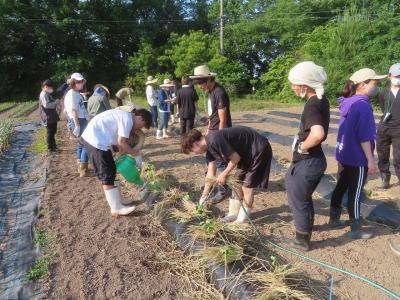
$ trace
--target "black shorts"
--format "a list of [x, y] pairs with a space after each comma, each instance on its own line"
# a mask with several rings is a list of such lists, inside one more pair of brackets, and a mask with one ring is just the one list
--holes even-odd
[[93, 166], [95, 174], [96, 174], [97, 178], [101, 181], [103, 185], [113, 185], [116, 177], [116, 166], [112, 154], [111, 150], [105, 151], [96, 148], [91, 145], [85, 141], [84, 143], [86, 148], [88, 151], [90, 160]]
[[235, 178], [242, 182], [243, 186], [249, 188], [264, 188], [264, 189], [268, 188], [269, 177], [271, 165], [272, 155], [272, 150], [270, 145], [268, 141], [263, 151], [255, 157], [250, 167], [245, 170], [241, 169], [237, 169], [235, 176]]

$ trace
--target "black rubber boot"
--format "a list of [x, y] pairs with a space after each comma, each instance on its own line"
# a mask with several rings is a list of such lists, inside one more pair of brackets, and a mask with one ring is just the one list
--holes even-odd
[[310, 247], [310, 245], [311, 233], [304, 234], [297, 232], [296, 233], [296, 238], [293, 240], [289, 240], [288, 243], [289, 246], [298, 250], [305, 251], [309, 251]]
[[342, 208], [335, 208], [331, 207], [330, 210], [330, 218], [328, 223], [329, 227], [334, 228], [338, 227], [342, 227], [347, 225], [349, 224], [345, 221], [341, 221], [340, 218], [342, 210]]
[[217, 185], [217, 192], [208, 200], [212, 203], [210, 204], [216, 204], [220, 202], [225, 198], [226, 194], [226, 190], [224, 186]]
[[372, 233], [366, 232], [361, 230], [361, 224], [360, 220], [351, 220], [350, 223], [351, 230], [348, 234], [349, 237], [353, 239], [368, 239], [372, 237], [373, 235]]
[[384, 189], [388, 189], [390, 186], [390, 182], [391, 174], [389, 173], [390, 174], [385, 173], [381, 173], [381, 176], [382, 182], [380, 186], [380, 187]]

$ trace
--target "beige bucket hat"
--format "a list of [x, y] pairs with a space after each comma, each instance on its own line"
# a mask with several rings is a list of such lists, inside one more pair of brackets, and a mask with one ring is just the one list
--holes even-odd
[[173, 87], [174, 85], [170, 79], [166, 79], [162, 82], [164, 83], [159, 86], [161, 87]]
[[159, 79], [152, 77], [154, 76], [148, 76], [145, 85], [153, 84], [157, 82], [158, 80]]
[[383, 79], [387, 77], [387, 75], [379, 75], [372, 69], [368, 68], [364, 68], [355, 72], [350, 78], [350, 80], [354, 82], [354, 84], [358, 84], [364, 82], [368, 80], [379, 80]]
[[194, 75], [190, 76], [188, 76], [192, 79], [198, 79], [205, 78], [214, 77], [218, 74], [211, 72], [210, 73], [209, 67], [206, 65], [199, 65], [201, 66], [197, 66], [194, 70]]

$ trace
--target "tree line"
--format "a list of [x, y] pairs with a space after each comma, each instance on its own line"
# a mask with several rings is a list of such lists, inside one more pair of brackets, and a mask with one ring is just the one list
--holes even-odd
[[124, 85], [132, 86], [138, 93], [143, 93], [145, 78], [149, 75], [157, 76], [161, 79], [191, 74], [196, 65], [207, 63], [232, 95], [250, 94], [255, 87], [255, 96], [290, 101], [292, 97], [286, 75], [291, 66], [302, 60], [312, 60], [326, 68], [328, 73], [328, 96], [333, 99], [337, 96], [344, 81], [354, 70], [363, 67], [370, 67], [384, 74], [391, 64], [400, 60], [400, 4], [395, 0], [224, 0], [224, 54], [219, 52], [219, 0], [145, 0], [125, 1], [121, 0], [95, 1], [60, 0], [46, 1], [0, 1], [0, 35], [2, 42], [0, 49], [0, 101], [4, 101], [36, 96], [41, 80], [49, 77], [59, 83], [65, 82], [68, 76], [75, 71], [84, 73], [88, 80], [89, 87], [99, 82], [107, 85], [114, 91]]

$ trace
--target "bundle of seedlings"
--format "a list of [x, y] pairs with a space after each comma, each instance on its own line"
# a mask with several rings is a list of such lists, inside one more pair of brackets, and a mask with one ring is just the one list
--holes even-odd
[[169, 216], [173, 208], [181, 204], [182, 202], [190, 199], [190, 197], [187, 192], [183, 192], [177, 188], [171, 188], [173, 189], [165, 190], [162, 194], [162, 201], [159, 202], [154, 205], [153, 210], [153, 216], [157, 219], [155, 220], [161, 221]]
[[165, 172], [162, 168], [157, 170], [155, 166], [153, 164], [147, 163], [143, 163], [142, 166], [141, 172], [141, 176], [148, 186], [149, 190], [154, 190], [160, 192], [165, 191], [168, 187], [169, 186], [167, 181]]
[[190, 200], [190, 196], [188, 194], [183, 197], [181, 202], [171, 209], [170, 217], [174, 219], [181, 223], [185, 223], [189, 222], [193, 220], [202, 220], [208, 216], [212, 213], [202, 204], [197, 204]]

